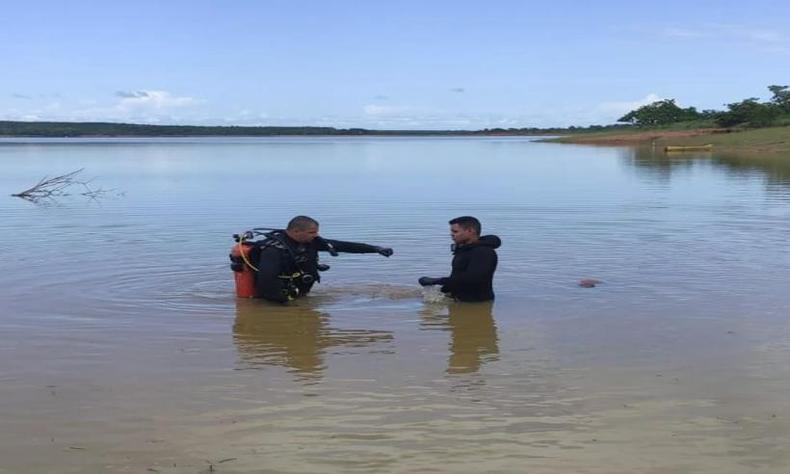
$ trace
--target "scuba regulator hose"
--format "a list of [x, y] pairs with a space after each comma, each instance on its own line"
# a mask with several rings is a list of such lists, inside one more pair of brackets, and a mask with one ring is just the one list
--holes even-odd
[[243, 262], [255, 271], [255, 272], [259, 272], [259, 269], [252, 264], [247, 257], [244, 251], [243, 242], [244, 244], [245, 237], [247, 233], [239, 234], [239, 244], [238, 242], [239, 254], [241, 255]]

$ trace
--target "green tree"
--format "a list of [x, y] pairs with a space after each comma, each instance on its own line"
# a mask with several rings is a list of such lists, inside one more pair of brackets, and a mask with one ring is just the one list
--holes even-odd
[[750, 98], [738, 102], [727, 104], [728, 110], [719, 115], [716, 122], [721, 126], [728, 127], [738, 125], [747, 125], [753, 127], [763, 127], [771, 125], [780, 113], [779, 107], [771, 103], [760, 103], [758, 98]]
[[634, 124], [640, 126], [657, 126], [699, 119], [700, 115], [694, 107], [684, 108], [677, 106], [674, 99], [666, 99], [648, 104], [630, 112], [619, 119], [618, 122], [622, 122]]
[[767, 87], [773, 95], [771, 99], [771, 103], [775, 105], [779, 109], [781, 113], [790, 113], [790, 91], [787, 86], [772, 85]]

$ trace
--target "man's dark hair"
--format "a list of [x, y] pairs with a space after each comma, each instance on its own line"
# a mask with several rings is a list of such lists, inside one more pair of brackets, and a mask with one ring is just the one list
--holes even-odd
[[314, 226], [319, 226], [319, 222], [312, 218], [307, 216], [300, 215], [295, 217], [290, 220], [287, 226], [287, 230], [306, 230]]
[[479, 237], [481, 233], [481, 225], [480, 221], [476, 218], [471, 216], [463, 216], [452, 219], [449, 222], [450, 225], [456, 224], [464, 229], [473, 229]]

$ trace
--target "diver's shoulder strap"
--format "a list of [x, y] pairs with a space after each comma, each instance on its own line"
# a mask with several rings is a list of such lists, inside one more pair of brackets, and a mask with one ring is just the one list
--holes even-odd
[[295, 251], [287, 241], [285, 236], [282, 231], [276, 231], [265, 234], [266, 238], [265, 240], [261, 241], [261, 244], [270, 247], [278, 248], [278, 249], [286, 251], [289, 255], [292, 261], [301, 273], [306, 273], [300, 264]]

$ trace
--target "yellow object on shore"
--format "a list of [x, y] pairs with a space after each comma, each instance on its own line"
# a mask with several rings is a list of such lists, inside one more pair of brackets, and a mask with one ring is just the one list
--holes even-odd
[[704, 151], [710, 151], [714, 148], [712, 144], [705, 144], [707, 145], [685, 146], [666, 146], [664, 150], [667, 152], [681, 152]]

